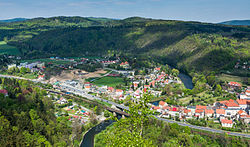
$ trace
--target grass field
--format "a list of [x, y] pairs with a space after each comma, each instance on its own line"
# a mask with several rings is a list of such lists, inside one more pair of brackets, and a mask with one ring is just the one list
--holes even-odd
[[113, 87], [120, 84], [124, 84], [123, 78], [117, 77], [104, 77], [97, 79], [92, 82], [94, 84], [98, 86], [106, 85], [112, 87]]
[[246, 82], [247, 79], [249, 82], [249, 77], [243, 77], [235, 76], [226, 74], [222, 74], [217, 77], [218, 79], [223, 81], [230, 82], [232, 81], [240, 83], [244, 85], [243, 83], [247, 83]]
[[3, 41], [0, 41], [0, 55], [6, 54], [11, 55], [20, 55], [21, 54], [19, 50], [15, 47], [13, 46], [7, 45], [7, 43]]
[[26, 60], [22, 60], [22, 62], [26, 62], [30, 63], [39, 61], [47, 63], [50, 62], [56, 64], [66, 64], [71, 62], [71, 61], [57, 60], [52, 60], [48, 58], [44, 58], [46, 59], [38, 59]]
[[195, 97], [189, 96], [182, 98], [178, 99], [181, 103], [186, 105], [190, 103], [189, 102], [193, 99], [197, 102], [194, 103], [194, 105], [201, 104], [212, 104], [216, 101], [218, 97], [213, 97], [213, 95], [212, 94], [208, 94], [205, 92], [204, 92], [197, 94], [197, 96]]

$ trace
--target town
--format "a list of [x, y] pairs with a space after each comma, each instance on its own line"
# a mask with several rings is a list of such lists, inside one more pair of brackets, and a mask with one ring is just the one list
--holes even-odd
[[[179, 71], [168, 67], [160, 66], [151, 68], [147, 68], [143, 70], [133, 70], [129, 62], [116, 58], [112, 60], [107, 58], [101, 59], [96, 59], [80, 58], [76, 59], [55, 57], [51, 57], [45, 62], [40, 61], [30, 62], [32, 63], [25, 62], [18, 64], [8, 64], [6, 70], [8, 74], [19, 72], [23, 75], [33, 73], [37, 81], [46, 81], [53, 85], [53, 89], [69, 94], [73, 93], [83, 97], [89, 94], [103, 98], [127, 106], [128, 102], [131, 101], [137, 102], [146, 93], [151, 95], [153, 99], [152, 103], [150, 103], [151, 109], [155, 111], [155, 115], [160, 117], [202, 126], [208, 126], [217, 129], [223, 129], [227, 130], [248, 132], [249, 130], [250, 117], [249, 113], [250, 103], [250, 86], [243, 88], [240, 83], [232, 81], [223, 86], [223, 91], [226, 93], [236, 94], [235, 97], [226, 100], [218, 101], [205, 105], [194, 105], [191, 103], [188, 105], [168, 103], [164, 94], [166, 85], [178, 85], [181, 90], [184, 86], [180, 78], [178, 77]], [[81, 106], [76, 103], [68, 102], [68, 100], [62, 97], [60, 97], [55, 99], [55, 103], [67, 106], [62, 108], [63, 114], [67, 113], [72, 118], [76, 118], [80, 120], [80, 122], [85, 123], [91, 112], [89, 109]], [[49, 78], [46, 74], [46, 68], [69, 70], [75, 71], [69, 76], [72, 78]], [[87, 76], [95, 70], [98, 70], [102, 68], [103, 72], [89, 76]], [[87, 66], [96, 66], [95, 69], [91, 69], [89, 72], [83, 71], [88, 69]], [[179, 91], [178, 98], [184, 97], [184, 93]], [[0, 92], [6, 95], [7, 93], [3, 88]], [[62, 111], [61, 111], [55, 115], [61, 115]], [[118, 79], [120, 80], [117, 85], [116, 83]], [[78, 68], [83, 65], [84, 68]], [[105, 118], [99, 118], [102, 120]]]

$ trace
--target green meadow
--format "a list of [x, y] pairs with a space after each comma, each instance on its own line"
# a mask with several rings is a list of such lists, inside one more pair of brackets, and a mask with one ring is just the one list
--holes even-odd
[[106, 85], [112, 87], [114, 87], [121, 84], [122, 86], [124, 83], [123, 78], [117, 77], [101, 77], [103, 78], [98, 78], [93, 81], [92, 83], [98, 86]]

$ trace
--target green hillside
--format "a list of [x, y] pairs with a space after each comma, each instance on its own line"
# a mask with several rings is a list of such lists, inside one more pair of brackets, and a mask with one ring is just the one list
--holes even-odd
[[42, 18], [42, 17], [21, 21], [4, 23], [0, 23], [0, 40], [4, 40], [3, 39], [11, 41], [22, 41], [27, 40], [40, 33], [43, 32], [59, 28], [76, 27], [80, 27], [101, 26], [105, 26], [112, 25], [114, 20], [113, 19], [103, 18], [92, 18], [94, 17], [89, 18], [77, 17], [79, 16], [72, 17], [58, 16], [60, 17]]
[[[102, 56], [106, 55], [111, 51], [121, 56], [121, 54], [132, 57], [142, 57], [145, 59], [150, 58], [161, 63], [167, 63], [188, 72], [197, 71], [208, 72], [213, 71], [230, 70], [238, 59], [245, 61], [249, 61], [250, 57], [250, 48], [249, 44], [250, 34], [250, 27], [246, 26], [230, 26], [214, 24], [194, 22], [189, 22], [169, 20], [156, 20], [137, 17], [128, 18], [123, 20], [116, 20], [101, 18], [62, 17], [54, 17], [52, 18], [38, 18], [29, 20], [22, 22], [11, 23], [3, 27], [13, 27], [8, 29], [2, 29], [6, 34], [2, 36], [8, 43], [17, 47], [21, 50], [24, 56], [28, 58], [39, 58], [53, 56]], [[25, 30], [20, 32], [19, 27]], [[28, 31], [25, 29], [31, 29]]]
[[0, 41], [0, 55], [6, 54], [11, 55], [20, 55], [21, 54], [19, 50], [14, 46], [7, 45], [7, 43], [3, 41]]

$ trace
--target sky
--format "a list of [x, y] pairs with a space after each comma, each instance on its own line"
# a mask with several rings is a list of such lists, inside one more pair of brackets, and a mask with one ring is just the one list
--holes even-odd
[[250, 19], [250, 0], [0, 0], [0, 20], [12, 18], [30, 18], [41, 17], [64, 16], [72, 16], [95, 17], [105, 17], [110, 18], [123, 19], [129, 17], [137, 16], [142, 17], [159, 19], [174, 20], [195, 21], [215, 23], [230, 20], [237, 20]]

